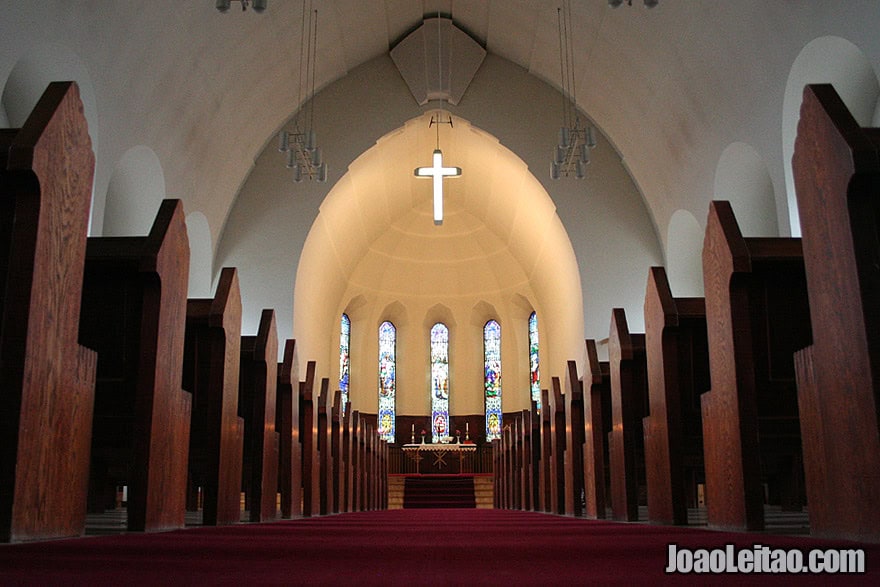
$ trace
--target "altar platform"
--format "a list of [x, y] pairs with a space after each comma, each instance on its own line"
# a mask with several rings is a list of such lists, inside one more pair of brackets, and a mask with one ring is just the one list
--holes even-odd
[[403, 456], [403, 474], [451, 474], [474, 473], [474, 466], [477, 448], [474, 444], [433, 443], [433, 444], [425, 443], [421, 444], [405, 444], [401, 449]]

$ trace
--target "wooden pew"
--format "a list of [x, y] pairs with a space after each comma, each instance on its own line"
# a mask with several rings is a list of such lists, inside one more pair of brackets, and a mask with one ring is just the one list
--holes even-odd
[[214, 299], [188, 299], [183, 364], [183, 387], [192, 394], [192, 410], [189, 463], [188, 511], [199, 510], [199, 488], [202, 496], [202, 524], [217, 525], [239, 523], [241, 515], [240, 494], [242, 469], [244, 422], [238, 415], [241, 331], [241, 298], [236, 268], [223, 268]]
[[491, 441], [492, 450], [493, 478], [493, 509], [503, 509], [501, 494], [501, 487], [502, 485], [500, 481], [503, 475], [501, 463], [501, 438], [496, 438]]
[[509, 454], [509, 496], [511, 509], [515, 509], [519, 510], [523, 508], [523, 470], [522, 437], [522, 416], [521, 412], [513, 412], [507, 420], [510, 425]]
[[538, 411], [536, 400], [531, 400], [531, 406], [529, 418], [529, 463], [530, 491], [531, 499], [528, 510], [533, 511], [542, 511], [541, 498], [541, 455], [542, 437], [541, 428], [542, 424], [541, 415]]
[[360, 438], [362, 433], [361, 426], [361, 415], [359, 410], [352, 410], [351, 415], [351, 429], [349, 443], [351, 447], [349, 451], [351, 458], [350, 476], [351, 480], [350, 484], [351, 488], [351, 506], [350, 511], [357, 512], [361, 511], [361, 500], [363, 493], [361, 486], [361, 442]]
[[649, 273], [645, 302], [646, 345], [650, 415], [643, 419], [649, 520], [654, 523], [688, 525], [688, 505], [696, 506], [697, 484], [704, 481], [700, 394], [710, 388], [705, 305], [704, 298], [673, 298], [665, 270], [661, 267], [652, 267]]
[[565, 460], [565, 515], [580, 517], [584, 515], [582, 497], [584, 493], [584, 454], [585, 434], [583, 385], [577, 372], [577, 364], [573, 361], [568, 361], [565, 382], [565, 413], [566, 423], [565, 427], [566, 443], [568, 454]]
[[116, 487], [128, 485], [127, 523], [129, 531], [155, 531], [184, 527], [191, 412], [191, 395], [181, 388], [186, 315], [189, 249], [182, 203], [178, 200], [164, 200], [148, 237], [93, 237], [88, 239], [80, 320], [80, 341], [98, 351], [90, 481], [90, 500], [92, 508], [99, 511], [115, 507]]
[[279, 447], [279, 438], [276, 428], [276, 401], [278, 341], [274, 309], [263, 309], [257, 335], [241, 337], [239, 401], [239, 410], [245, 424], [245, 445], [242, 482], [246, 495], [250, 521], [255, 522], [274, 520], [277, 514], [277, 502]]
[[514, 509], [515, 505], [515, 494], [514, 485], [515, 473], [514, 469], [515, 457], [515, 450], [513, 446], [515, 433], [514, 420], [508, 413], [503, 414], [504, 425], [502, 433], [504, 467], [503, 492], [505, 503], [505, 509]]
[[276, 400], [277, 404], [276, 419], [276, 429], [279, 435], [279, 491], [281, 495], [281, 518], [288, 519], [302, 516], [302, 447], [300, 439], [299, 418], [300, 411], [298, 392], [294, 391], [295, 374], [298, 370], [295, 351], [295, 340], [289, 339], [285, 341], [283, 360], [277, 367], [277, 377]]
[[332, 469], [331, 474], [332, 500], [333, 506], [330, 510], [334, 513], [339, 513], [344, 511], [343, 502], [343, 486], [342, 477], [344, 466], [342, 459], [342, 394], [341, 390], [335, 390], [331, 409], [331, 457]]
[[373, 489], [373, 458], [374, 448], [373, 439], [375, 434], [374, 429], [370, 421], [362, 413], [361, 420], [363, 434], [361, 435], [362, 447], [362, 458], [363, 506], [363, 511], [369, 511], [373, 510], [373, 500], [374, 496]]
[[350, 461], [347, 469], [349, 492], [349, 506], [348, 510], [352, 512], [360, 511], [360, 500], [361, 496], [360, 485], [360, 469], [361, 465], [359, 448], [360, 444], [359, 436], [360, 434], [360, 414], [358, 410], [352, 410], [349, 419], [349, 455]]
[[703, 252], [704, 283], [710, 360], [711, 390], [701, 397], [709, 525], [716, 528], [758, 530], [763, 528], [764, 482], [768, 487], [771, 501], [781, 502], [784, 507], [797, 507], [801, 492], [797, 481], [802, 467], [793, 353], [812, 341], [800, 238], [742, 238], [729, 202], [711, 202]]
[[797, 355], [797, 374], [807, 493], [812, 534], [817, 536], [875, 542], [880, 541], [880, 429], [878, 425], [880, 394], [880, 291], [877, 275], [880, 174], [880, 132], [875, 128], [860, 128], [831, 86], [817, 85], [805, 87], [793, 161], [795, 183], [801, 220], [804, 259], [812, 325], [816, 336], [812, 345]]
[[0, 130], [0, 380], [0, 496], [0, 541], [13, 542], [82, 535], [85, 523], [94, 389], [97, 355], [78, 344], [78, 323], [94, 162], [88, 131], [76, 83], [51, 83], [20, 130]]
[[384, 495], [386, 471], [385, 467], [386, 459], [385, 455], [388, 444], [379, 436], [377, 427], [375, 437], [375, 461], [376, 465], [375, 474], [375, 496], [374, 503], [376, 509], [384, 509], [385, 497]]
[[322, 378], [320, 391], [318, 397], [318, 440], [317, 445], [319, 461], [319, 477], [320, 515], [326, 515], [332, 513], [333, 509], [332, 473], [333, 469], [332, 452], [332, 429], [330, 420], [332, 408], [332, 403], [328, 378]]
[[341, 423], [341, 465], [340, 470], [341, 498], [339, 512], [348, 512], [352, 511], [351, 502], [351, 468], [352, 464], [351, 459], [351, 418], [352, 410], [350, 401], [345, 403], [345, 408]]
[[535, 498], [534, 491], [535, 487], [534, 478], [536, 470], [533, 465], [532, 442], [533, 427], [532, 424], [532, 412], [529, 410], [522, 410], [520, 432], [521, 440], [520, 444], [522, 480], [521, 490], [522, 494], [521, 509], [528, 511], [533, 511]]
[[378, 453], [377, 497], [376, 504], [378, 509], [385, 509], [385, 489], [387, 472], [386, 469], [386, 454], [388, 443], [377, 434], [376, 441], [378, 448], [377, 455]]
[[[586, 370], [582, 381], [584, 412], [583, 419], [585, 429], [583, 451], [583, 472], [585, 499], [585, 516], [595, 519], [605, 519], [608, 493], [606, 487], [608, 450], [606, 441], [607, 435], [610, 431], [610, 374], [608, 362], [599, 362], [595, 339], [586, 339]], [[609, 421], [606, 426], [606, 411]]]
[[548, 389], [542, 389], [541, 410], [541, 452], [539, 477], [540, 475], [540, 493], [541, 511], [549, 513], [554, 511], [553, 505], [552, 466], [552, 409], [548, 409], [550, 405], [549, 393]]
[[306, 378], [299, 385], [300, 425], [300, 438], [302, 446], [302, 484], [303, 516], [308, 517], [320, 514], [320, 491], [319, 476], [320, 470], [317, 443], [318, 438], [316, 401], [314, 387], [316, 365], [314, 361], [308, 361], [306, 369]]
[[565, 514], [565, 477], [566, 441], [566, 430], [565, 399], [562, 392], [560, 379], [556, 377], [551, 378], [552, 386], [552, 394], [549, 406], [552, 414], [551, 425], [551, 446], [552, 458], [551, 463], [552, 513]]
[[615, 520], [638, 521], [639, 517], [638, 506], [642, 500], [640, 496], [645, 487], [645, 459], [642, 420], [647, 414], [647, 393], [645, 335], [632, 333], [628, 329], [625, 311], [619, 307], [612, 311], [609, 347], [612, 415], [613, 423], [609, 450], [611, 471], [611, 497], [612, 515]]

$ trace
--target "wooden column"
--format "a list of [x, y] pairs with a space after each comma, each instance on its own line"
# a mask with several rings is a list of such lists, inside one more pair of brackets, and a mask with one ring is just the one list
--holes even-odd
[[795, 470], [800, 468], [800, 438], [793, 352], [809, 344], [812, 338], [800, 239], [780, 238], [743, 238], [729, 203], [717, 201], [710, 204], [703, 253], [704, 281], [712, 389], [701, 397], [709, 525], [716, 528], [758, 530], [763, 528], [764, 482], [772, 496], [786, 491], [798, 498]]
[[188, 452], [191, 417], [191, 395], [181, 389], [189, 268], [189, 249], [182, 203], [178, 200], [164, 200], [148, 237], [92, 237], [88, 239], [80, 321], [80, 341], [99, 352], [93, 426], [90, 493], [91, 506], [101, 511], [115, 507], [116, 486], [128, 485], [128, 530], [133, 531], [156, 531], [184, 527]]
[[565, 413], [566, 423], [565, 427], [567, 454], [565, 461], [565, 514], [571, 516], [584, 516], [582, 494], [584, 494], [584, 448], [585, 438], [583, 385], [577, 372], [577, 364], [573, 361], [568, 361], [565, 382]]
[[645, 342], [645, 335], [630, 333], [624, 309], [617, 308], [612, 311], [611, 328], [609, 338], [609, 357], [611, 380], [611, 399], [613, 424], [610, 449], [611, 479], [611, 497], [612, 515], [615, 520], [637, 521], [641, 490], [645, 487], [644, 474], [644, 440], [641, 420], [647, 413], [647, 392]]
[[0, 130], [0, 356], [0, 488], [0, 541], [22, 541], [78, 536], [84, 531], [97, 354], [78, 344], [78, 325], [89, 212], [94, 171], [94, 157], [77, 85], [70, 82], [50, 84], [20, 131]]
[[649, 387], [650, 415], [643, 420], [645, 443], [649, 520], [656, 523], [684, 525], [688, 524], [687, 507], [696, 494], [695, 480], [703, 477], [702, 425], [699, 395], [710, 388], [705, 306], [704, 298], [673, 298], [665, 271], [661, 266], [650, 269], [645, 301], [646, 347]]
[[607, 496], [606, 487], [606, 457], [607, 453], [606, 438], [611, 429], [604, 424], [604, 412], [610, 408], [610, 377], [608, 363], [599, 363], [595, 340], [586, 339], [586, 369], [583, 380], [584, 396], [584, 425], [585, 429], [583, 457], [583, 472], [585, 496], [585, 516], [596, 519], [604, 519], [606, 515]]
[[192, 413], [189, 452], [189, 511], [198, 510], [197, 496], [199, 487], [202, 492], [202, 524], [207, 525], [220, 525], [238, 523], [241, 517], [240, 494], [242, 469], [244, 424], [238, 413], [241, 332], [241, 298], [236, 268], [224, 268], [221, 273], [216, 293], [213, 299], [188, 299], [187, 306], [183, 376], [183, 387], [192, 393]]
[[279, 490], [281, 494], [281, 516], [285, 519], [302, 516], [302, 447], [300, 437], [300, 411], [298, 392], [294, 387], [295, 375], [298, 370], [295, 351], [295, 340], [289, 339], [285, 341], [283, 360], [278, 366], [276, 399], [277, 403], [276, 428], [279, 435]]
[[822, 537], [880, 542], [880, 347], [880, 283], [877, 276], [880, 247], [877, 222], [880, 217], [880, 134], [876, 128], [860, 128], [831, 85], [817, 85], [805, 87], [793, 162], [795, 183], [803, 237], [803, 248], [812, 324], [816, 335], [812, 345], [798, 355], [798, 385], [807, 493], [812, 534]]

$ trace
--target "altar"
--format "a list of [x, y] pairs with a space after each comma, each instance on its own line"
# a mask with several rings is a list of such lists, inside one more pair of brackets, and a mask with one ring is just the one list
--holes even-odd
[[407, 444], [402, 447], [404, 458], [404, 473], [435, 474], [449, 474], [474, 473], [474, 463], [476, 452], [476, 444], [438, 444]]

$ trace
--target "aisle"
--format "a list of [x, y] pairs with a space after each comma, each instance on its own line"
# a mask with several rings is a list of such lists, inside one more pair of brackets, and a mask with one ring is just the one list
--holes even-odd
[[[408, 586], [642, 584], [693, 582], [766, 583], [791, 584], [792, 575], [745, 576], [741, 575], [697, 576], [666, 575], [667, 544], [674, 543], [680, 548], [722, 548], [729, 542], [748, 549], [756, 543], [781, 548], [809, 548], [841, 545], [804, 538], [715, 532], [693, 529], [581, 520], [537, 513], [473, 509], [416, 509], [357, 513], [264, 524], [244, 524], [222, 528], [194, 528], [165, 533], [104, 536], [0, 547], [0, 585], [319, 585], [404, 585]], [[797, 577], [799, 584], [828, 584], [831, 579], [847, 584], [880, 584], [880, 545], [866, 546], [868, 575], [816, 576], [804, 574]]]

